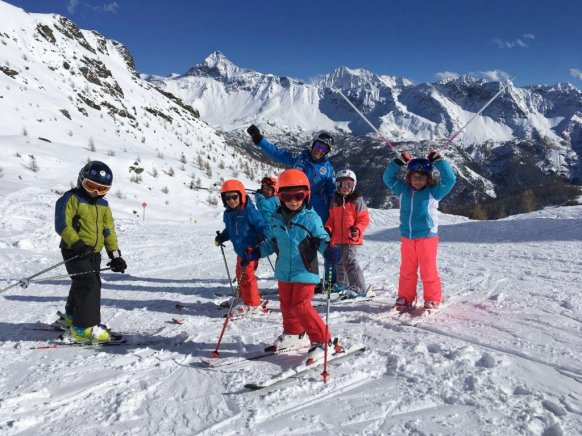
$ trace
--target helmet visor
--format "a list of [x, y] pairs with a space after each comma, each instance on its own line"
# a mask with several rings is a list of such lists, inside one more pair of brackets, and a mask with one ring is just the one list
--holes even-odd
[[85, 190], [90, 193], [93, 192], [97, 193], [99, 195], [104, 195], [109, 191], [110, 187], [110, 186], [97, 183], [89, 179], [85, 178], [82, 182], [82, 185]]

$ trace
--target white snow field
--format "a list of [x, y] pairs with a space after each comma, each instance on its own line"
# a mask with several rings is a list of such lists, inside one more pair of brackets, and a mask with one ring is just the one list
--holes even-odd
[[[395, 298], [399, 264], [398, 210], [371, 210], [372, 222], [359, 258], [368, 282], [381, 290], [371, 301], [331, 305], [330, 331], [347, 345], [360, 342], [368, 346], [366, 352], [330, 363], [328, 383], [322, 383], [321, 369], [312, 370], [270, 389], [249, 392], [243, 384], [263, 381], [302, 360], [301, 354], [278, 356], [211, 368], [201, 363], [215, 347], [224, 319], [217, 305], [230, 291], [220, 250], [212, 244], [215, 231], [222, 228], [222, 209], [203, 204], [206, 193], [179, 204], [148, 208], [145, 221], [131, 210], [136, 201], [109, 198], [116, 220], [121, 249], [129, 267], [125, 274], [103, 273], [102, 320], [116, 331], [163, 329], [147, 339], [157, 343], [93, 348], [30, 349], [55, 337], [56, 333], [35, 330], [35, 325], [53, 322], [57, 310], [63, 310], [69, 279], [54, 279], [11, 289], [0, 296], [0, 433], [5, 435], [74, 434], [96, 435], [243, 434], [343, 434], [573, 435], [582, 433], [582, 303], [580, 296], [582, 206], [559, 207], [497, 221], [474, 221], [446, 214], [441, 217], [439, 263], [445, 292], [445, 308], [410, 326], [384, 315]], [[46, 186], [29, 186], [17, 191], [13, 186], [0, 195], [0, 288], [61, 261], [57, 236], [53, 229], [53, 205], [58, 197]], [[271, 313], [229, 322], [220, 350], [220, 359], [260, 350], [282, 331], [276, 293], [269, 293]], [[258, 271], [260, 288], [267, 294], [276, 288], [270, 264], [263, 259]], [[226, 248], [231, 275], [234, 261], [232, 246]], [[60, 266], [43, 277], [65, 274]], [[176, 310], [176, 302], [187, 305], [187, 310]], [[325, 305], [317, 308], [325, 315]]]

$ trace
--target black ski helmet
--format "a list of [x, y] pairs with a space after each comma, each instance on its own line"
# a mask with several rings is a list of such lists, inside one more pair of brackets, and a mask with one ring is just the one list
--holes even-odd
[[102, 162], [98, 161], [90, 161], [80, 170], [77, 183], [77, 188], [82, 188], [82, 183], [84, 179], [88, 179], [101, 185], [111, 186], [113, 178], [112, 171], [107, 165]]
[[318, 133], [315, 137], [312, 142], [312, 147], [314, 146], [316, 142], [320, 142], [324, 144], [328, 147], [328, 153], [325, 154], [327, 154], [331, 153], [334, 144], [334, 140], [332, 136], [328, 133], [324, 131]]

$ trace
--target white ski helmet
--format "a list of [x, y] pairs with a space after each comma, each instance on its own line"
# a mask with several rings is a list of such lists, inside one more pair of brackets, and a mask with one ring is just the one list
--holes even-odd
[[336, 177], [336, 188], [339, 193], [340, 191], [340, 185], [342, 180], [345, 179], [349, 179], [353, 181], [353, 186], [351, 190], [352, 193], [355, 189], [357, 182], [357, 178], [355, 174], [352, 170], [346, 169], [344, 169], [337, 172]]

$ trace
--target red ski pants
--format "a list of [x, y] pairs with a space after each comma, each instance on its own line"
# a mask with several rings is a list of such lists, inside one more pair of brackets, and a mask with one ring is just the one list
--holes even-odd
[[417, 271], [420, 269], [420, 276], [423, 283], [424, 300], [442, 302], [442, 294], [441, 281], [437, 269], [437, 251], [439, 236], [434, 237], [413, 239], [401, 237], [401, 261], [398, 294], [398, 297], [404, 297], [407, 302], [413, 302], [416, 298], [416, 294], [418, 275]]
[[283, 329], [286, 334], [290, 334], [297, 335], [306, 332], [311, 342], [325, 343], [326, 338], [329, 342], [330, 336], [326, 334], [326, 326], [318, 313], [313, 307], [311, 303], [314, 293], [315, 284], [291, 283], [279, 281], [278, 284], [280, 303], [283, 319]]
[[[257, 279], [255, 275], [255, 272], [258, 267], [258, 260], [251, 260], [244, 267], [244, 276], [240, 282], [239, 295], [243, 302], [245, 304], [249, 306], [258, 306], [261, 302], [261, 296], [258, 289]], [[237, 256], [236, 273], [237, 281], [239, 281], [243, 270], [243, 267], [241, 263], [242, 259]]]

